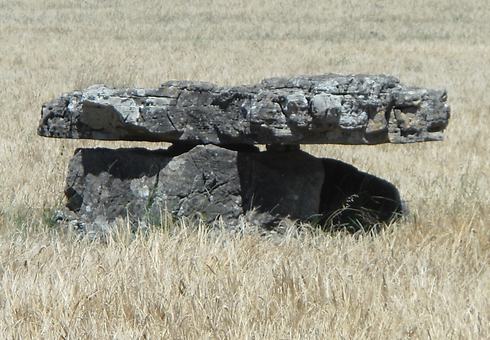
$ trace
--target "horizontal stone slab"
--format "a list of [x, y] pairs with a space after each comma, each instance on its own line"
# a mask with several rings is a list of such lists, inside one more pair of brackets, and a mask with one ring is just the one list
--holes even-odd
[[330, 75], [266, 79], [257, 85], [230, 87], [219, 87], [210, 83], [179, 81], [169, 81], [154, 89], [116, 89], [97, 84], [84, 90], [64, 94], [58, 98], [43, 105], [38, 133], [45, 137], [172, 142], [225, 145], [230, 144], [365, 144], [421, 142], [441, 140], [443, 131], [448, 124], [449, 108], [445, 91], [403, 86], [395, 77], [380, 75]]
[[218, 219], [223, 219], [227, 228], [237, 228], [242, 219], [263, 228], [275, 228], [281, 219], [287, 218], [324, 223], [332, 221], [338, 226], [349, 225], [369, 227], [373, 223], [388, 221], [401, 212], [401, 203], [398, 191], [392, 184], [356, 169], [352, 166], [336, 160], [316, 158], [300, 150], [280, 151], [271, 150], [262, 152], [253, 147], [232, 150], [213, 145], [201, 145], [193, 147], [174, 146], [167, 150], [125, 149], [78, 149], [70, 162], [65, 191], [68, 209], [77, 217], [80, 228], [87, 230], [104, 231], [118, 218], [129, 218], [130, 222], [159, 223], [165, 211], [176, 217], [199, 217], [212, 224]]

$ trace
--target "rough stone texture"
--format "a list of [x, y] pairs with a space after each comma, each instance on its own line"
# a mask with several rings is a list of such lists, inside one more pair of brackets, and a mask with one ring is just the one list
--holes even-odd
[[212, 145], [201, 146], [189, 149], [176, 147], [165, 150], [150, 151], [145, 149], [78, 149], [70, 162], [65, 193], [67, 198], [67, 208], [76, 214], [81, 226], [97, 230], [105, 230], [118, 217], [129, 217], [131, 222], [141, 221], [158, 223], [162, 211], [167, 210], [175, 216], [198, 216], [211, 223], [221, 216], [228, 227], [233, 228], [242, 217], [257, 225], [268, 228], [274, 228], [279, 220], [286, 217], [307, 221], [317, 221], [323, 223], [329, 219], [338, 224], [365, 217], [359, 212], [368, 212], [374, 222], [387, 221], [402, 210], [398, 190], [388, 182], [359, 171], [352, 166], [332, 159], [319, 159], [299, 150], [260, 152], [253, 148], [243, 148], [236, 151]]
[[68, 93], [44, 105], [38, 133], [47, 137], [178, 142], [193, 144], [324, 144], [329, 143], [352, 144], [404, 143], [440, 140], [449, 118], [449, 108], [446, 102], [446, 92], [401, 85], [396, 78], [388, 76], [348, 75], [329, 75], [266, 79], [257, 85], [232, 87], [227, 88], [201, 82], [169, 81], [154, 89], [115, 89], [100, 85], [95, 85], [84, 90]]

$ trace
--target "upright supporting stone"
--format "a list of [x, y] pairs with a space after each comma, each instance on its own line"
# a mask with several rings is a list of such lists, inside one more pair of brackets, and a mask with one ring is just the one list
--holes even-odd
[[[257, 225], [273, 228], [283, 217], [305, 221], [325, 222], [335, 211], [336, 222], [343, 224], [352, 222], [357, 219], [360, 223], [387, 221], [402, 210], [398, 190], [387, 182], [362, 172], [351, 166], [336, 160], [316, 158], [300, 150], [285, 152], [234, 151], [213, 145], [195, 147], [184, 153], [165, 150], [152, 151], [141, 149], [78, 149], [70, 163], [65, 193], [68, 201], [67, 207], [78, 215], [83, 225], [102, 230], [119, 217], [129, 217], [130, 221], [157, 222], [165, 210], [178, 217], [198, 216], [211, 224], [220, 216], [230, 228], [238, 226], [241, 217]], [[368, 222], [366, 216], [372, 218]]]

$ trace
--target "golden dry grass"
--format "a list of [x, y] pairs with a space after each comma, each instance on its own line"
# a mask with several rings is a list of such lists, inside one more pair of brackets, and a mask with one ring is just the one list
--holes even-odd
[[[0, 307], [0, 333], [2, 338], [161, 338], [490, 338], [490, 150], [488, 120], [490, 116], [490, 5], [482, 0], [337, 1], [197, 1], [181, 2], [144, 1], [0, 0]], [[175, 225], [157, 229], [146, 235], [132, 235], [122, 230], [106, 243], [77, 238], [68, 232], [50, 228], [45, 213], [61, 204], [67, 162], [76, 146], [127, 146], [131, 143], [49, 140], [35, 136], [41, 104], [62, 92], [99, 82], [115, 85], [154, 86], [167, 79], [205, 80], [223, 84], [252, 83], [268, 76], [328, 73], [385, 73], [399, 76], [404, 83], [428, 87], [446, 87], [454, 113], [444, 142], [409, 145], [388, 145], [371, 147], [315, 146], [304, 148], [314, 154], [344, 160], [396, 184], [411, 206], [411, 215], [376, 235], [323, 234], [313, 231], [287, 234], [282, 240], [250, 235], [236, 236], [225, 233], [211, 235], [200, 227]]]

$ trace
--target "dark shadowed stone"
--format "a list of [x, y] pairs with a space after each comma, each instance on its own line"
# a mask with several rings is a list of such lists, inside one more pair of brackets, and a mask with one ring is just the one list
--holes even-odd
[[212, 145], [205, 145], [189, 149], [179, 148], [151, 151], [143, 149], [78, 149], [70, 162], [65, 193], [68, 209], [75, 213], [86, 228], [105, 230], [117, 217], [128, 218], [132, 222], [157, 223], [165, 210], [177, 217], [199, 217], [212, 224], [220, 217], [228, 228], [236, 228], [242, 218], [266, 228], [275, 228], [280, 219], [288, 218], [297, 220], [327, 222], [334, 213], [335, 223], [342, 224], [364, 216], [352, 213], [358, 210], [369, 211], [373, 223], [388, 221], [400, 211], [400, 200], [397, 189], [387, 182], [362, 172], [347, 164], [330, 159], [319, 159], [297, 149], [283, 151], [273, 150], [260, 152], [254, 148], [236, 151]]
[[398, 215], [402, 213], [402, 205], [398, 190], [393, 185], [387, 181], [366, 173], [359, 171], [353, 166], [337, 160], [331, 159], [323, 159], [325, 174], [325, 179], [322, 189], [322, 197], [320, 209], [322, 213], [321, 221], [328, 224], [334, 228], [347, 228], [354, 232], [359, 226], [359, 224], [369, 225], [382, 221], [386, 222], [391, 220], [394, 214]]
[[350, 144], [407, 143], [440, 140], [449, 118], [449, 109], [445, 91], [409, 87], [401, 84], [395, 77], [380, 75], [328, 75], [267, 79], [256, 85], [232, 87], [223, 87], [201, 82], [175, 81], [167, 82], [155, 89], [116, 89], [100, 85], [95, 85], [84, 90], [68, 93], [43, 105], [38, 134], [48, 137], [100, 139], [105, 140], [130, 140], [176, 142], [195, 144], [237, 145], [242, 144], [325, 144], [329, 143]]

